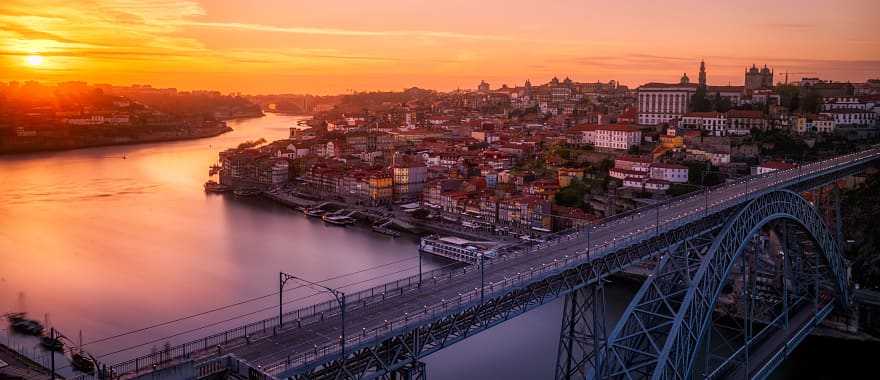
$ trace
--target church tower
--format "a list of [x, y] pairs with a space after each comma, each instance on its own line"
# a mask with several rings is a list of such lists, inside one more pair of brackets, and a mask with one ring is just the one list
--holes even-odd
[[699, 84], [700, 88], [706, 89], [707, 87], [707, 80], [704, 61], [701, 60], [699, 75]]
[[680, 84], [689, 84], [690, 82], [689, 78], [686, 73], [683, 73], [683, 74], [680, 80]]

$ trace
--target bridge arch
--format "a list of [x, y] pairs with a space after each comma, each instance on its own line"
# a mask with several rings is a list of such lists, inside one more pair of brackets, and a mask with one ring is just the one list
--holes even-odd
[[786, 222], [794, 225], [815, 244], [817, 261], [822, 256], [826, 273], [833, 285], [838, 306], [849, 307], [848, 278], [839, 245], [812, 205], [796, 193], [786, 190], [771, 190], [755, 199], [730, 218], [721, 228], [710, 231], [699, 237], [674, 245], [664, 255], [654, 274], [645, 282], [609, 336], [606, 349], [602, 356], [599, 377], [619, 378], [688, 379], [693, 377], [695, 361], [711, 327], [716, 304], [735, 264], [755, 236], [770, 222]]

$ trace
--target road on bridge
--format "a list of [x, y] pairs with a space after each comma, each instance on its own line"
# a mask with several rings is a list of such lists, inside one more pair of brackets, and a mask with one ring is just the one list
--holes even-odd
[[[619, 249], [618, 243], [652, 236], [665, 228], [665, 224], [688, 218], [697, 218], [744, 203], [761, 191], [779, 186], [786, 186], [807, 176], [832, 170], [846, 164], [876, 158], [880, 153], [877, 148], [781, 171], [776, 171], [743, 179], [663, 204], [655, 210], [651, 208], [620, 218], [612, 218], [607, 222], [564, 235], [552, 242], [543, 243], [528, 253], [514, 256], [486, 266], [485, 277], [486, 287], [498, 291], [494, 284], [502, 283], [520, 273], [528, 273], [559, 260], [565, 260], [589, 250], [593, 257], [610, 253], [608, 248]], [[414, 324], [419, 322], [419, 316], [428, 308], [460, 298], [462, 294], [472, 293], [481, 286], [480, 270], [470, 270], [449, 281], [434, 281], [426, 277], [421, 287], [415, 287], [368, 306], [347, 308], [345, 322], [347, 342], [356, 341], [364, 334], [373, 337], [371, 332], [394, 326], [388, 326], [388, 322], [410, 317]], [[210, 349], [192, 357], [206, 359], [217, 355], [230, 353], [273, 374], [286, 369], [291, 358], [311, 352], [316, 352], [328, 346], [336, 346], [342, 333], [338, 308], [333, 315], [324, 315], [322, 320], [297, 327], [290, 323], [285, 324], [285, 328], [274, 334], [219, 350]], [[451, 309], [457, 304], [451, 303]]]

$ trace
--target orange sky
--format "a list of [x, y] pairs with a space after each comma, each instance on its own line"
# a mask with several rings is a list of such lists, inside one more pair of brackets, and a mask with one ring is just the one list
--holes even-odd
[[[540, 84], [554, 76], [569, 76], [576, 81], [616, 80], [633, 86], [649, 81], [676, 81], [684, 71], [695, 81], [699, 59], [707, 60], [710, 84], [742, 84], [744, 68], [752, 63], [770, 65], [778, 72], [812, 72], [806, 75], [842, 81], [859, 81], [880, 76], [880, 29], [875, 20], [880, 11], [879, 0], [775, 0], [702, 1], [484, 0], [371, 0], [367, 1], [221, 0], [179, 1], [171, 0], [1, 0], [0, 5], [0, 81], [32, 79], [51, 82], [70, 80], [118, 84], [149, 83], [155, 86], [260, 93], [282, 92], [328, 94], [360, 90], [397, 90], [411, 86], [439, 89], [472, 88], [483, 78], [495, 86], [521, 84], [526, 78]], [[42, 55], [41, 64], [27, 56]]]

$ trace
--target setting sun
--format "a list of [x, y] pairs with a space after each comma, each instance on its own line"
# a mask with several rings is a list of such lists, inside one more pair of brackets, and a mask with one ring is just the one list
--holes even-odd
[[30, 66], [39, 66], [43, 64], [45, 59], [41, 56], [37, 55], [30, 55], [25, 58], [25, 62]]

